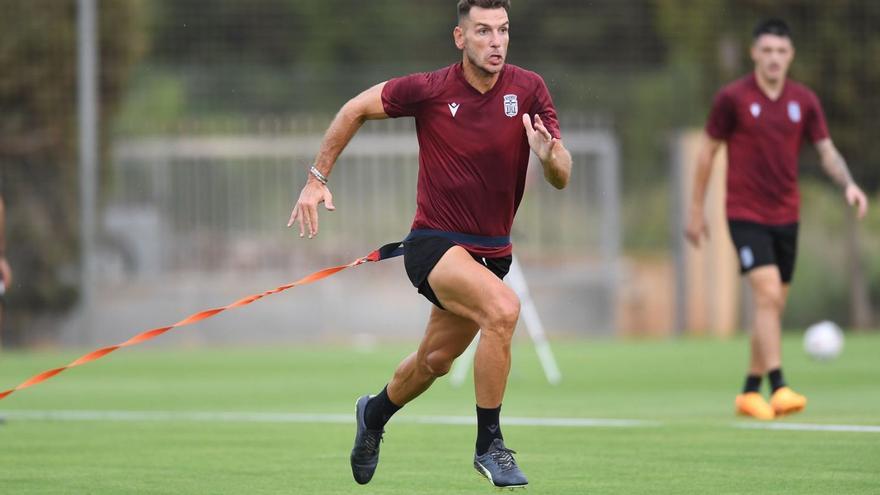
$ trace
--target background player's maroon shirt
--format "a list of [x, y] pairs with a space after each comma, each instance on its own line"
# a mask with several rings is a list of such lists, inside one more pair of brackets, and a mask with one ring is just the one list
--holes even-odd
[[778, 100], [770, 100], [759, 88], [754, 73], [726, 85], [716, 95], [705, 130], [712, 138], [726, 141], [728, 157], [727, 196], [726, 204], [728, 219], [751, 221], [769, 225], [780, 225], [798, 222], [800, 197], [797, 184], [799, 151], [805, 137], [814, 143], [829, 136], [825, 117], [818, 98], [806, 87], [788, 79]]
[[[556, 138], [561, 138], [556, 112], [544, 81], [537, 74], [509, 64], [504, 66], [496, 83], [489, 92], [482, 94], [465, 80], [461, 62], [432, 72], [420, 73], [389, 80], [383, 89], [382, 100], [385, 111], [390, 117], [415, 116], [419, 149], [419, 170], [417, 192], [417, 211], [412, 225], [412, 229], [429, 229], [484, 236], [508, 236], [523, 193], [530, 151], [522, 120], [523, 113], [539, 114], [549, 132]], [[512, 247], [496, 248], [464, 246], [470, 251], [481, 256], [496, 257], [509, 255]]]

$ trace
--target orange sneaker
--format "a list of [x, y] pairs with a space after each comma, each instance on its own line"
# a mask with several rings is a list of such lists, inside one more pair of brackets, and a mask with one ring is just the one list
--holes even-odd
[[780, 416], [799, 412], [805, 408], [807, 401], [806, 397], [795, 392], [788, 387], [783, 387], [776, 390], [771, 397], [770, 403], [776, 415]]
[[737, 414], [741, 415], [750, 416], [760, 420], [772, 420], [775, 416], [774, 410], [761, 394], [756, 392], [748, 392], [737, 396], [735, 402]]

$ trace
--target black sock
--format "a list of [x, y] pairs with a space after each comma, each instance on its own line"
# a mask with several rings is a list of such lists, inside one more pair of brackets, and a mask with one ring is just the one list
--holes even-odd
[[762, 380], [762, 376], [749, 374], [746, 379], [743, 389], [743, 393], [759, 392]]
[[491, 409], [486, 409], [476, 406], [477, 416], [477, 428], [476, 455], [483, 455], [488, 449], [495, 438], [503, 439], [500, 426], [500, 412], [501, 406]]
[[368, 429], [375, 430], [383, 429], [385, 425], [391, 417], [395, 413], [403, 407], [395, 404], [390, 400], [387, 394], [387, 384], [381, 392], [368, 401], [364, 414], [365, 416], [365, 423]]
[[771, 391], [774, 392], [779, 389], [786, 386], [783, 376], [781, 368], [777, 368], [768, 372], [768, 378], [770, 382], [771, 387]]

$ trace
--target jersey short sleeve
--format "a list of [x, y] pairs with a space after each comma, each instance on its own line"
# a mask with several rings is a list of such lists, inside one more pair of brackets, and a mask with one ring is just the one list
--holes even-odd
[[736, 125], [736, 111], [734, 102], [732, 96], [727, 92], [722, 90], [714, 98], [705, 129], [708, 135], [714, 139], [719, 140], [726, 140], [730, 137], [734, 130]]
[[810, 91], [809, 104], [809, 108], [807, 112], [804, 128], [804, 134], [813, 144], [829, 137], [829, 133], [824, 112], [818, 97]]
[[383, 88], [381, 97], [385, 113], [392, 118], [416, 115], [423, 102], [430, 98], [432, 91], [432, 73], [418, 73], [392, 79], [388, 81]]
[[557, 113], [547, 86], [542, 78], [537, 77], [537, 86], [535, 90], [535, 97], [534, 104], [530, 113], [533, 115], [538, 114], [550, 134], [557, 139], [561, 139], [561, 133]]

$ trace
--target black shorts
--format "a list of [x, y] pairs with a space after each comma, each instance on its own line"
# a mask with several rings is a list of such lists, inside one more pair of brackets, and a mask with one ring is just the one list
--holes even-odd
[[[427, 299], [438, 307], [444, 309], [428, 282], [428, 276], [442, 256], [451, 248], [457, 245], [452, 241], [443, 237], [427, 236], [420, 236], [403, 241], [404, 249], [404, 263], [407, 274], [413, 285]], [[501, 280], [508, 273], [512, 260], [512, 255], [495, 258], [485, 258], [470, 254], [473, 258], [485, 266]]]
[[741, 273], [745, 274], [756, 267], [768, 265], [777, 265], [783, 284], [789, 284], [792, 280], [797, 251], [798, 223], [776, 226], [762, 224], [753, 222], [736, 220], [729, 220], [728, 223], [731, 237], [736, 248], [740, 265]]

